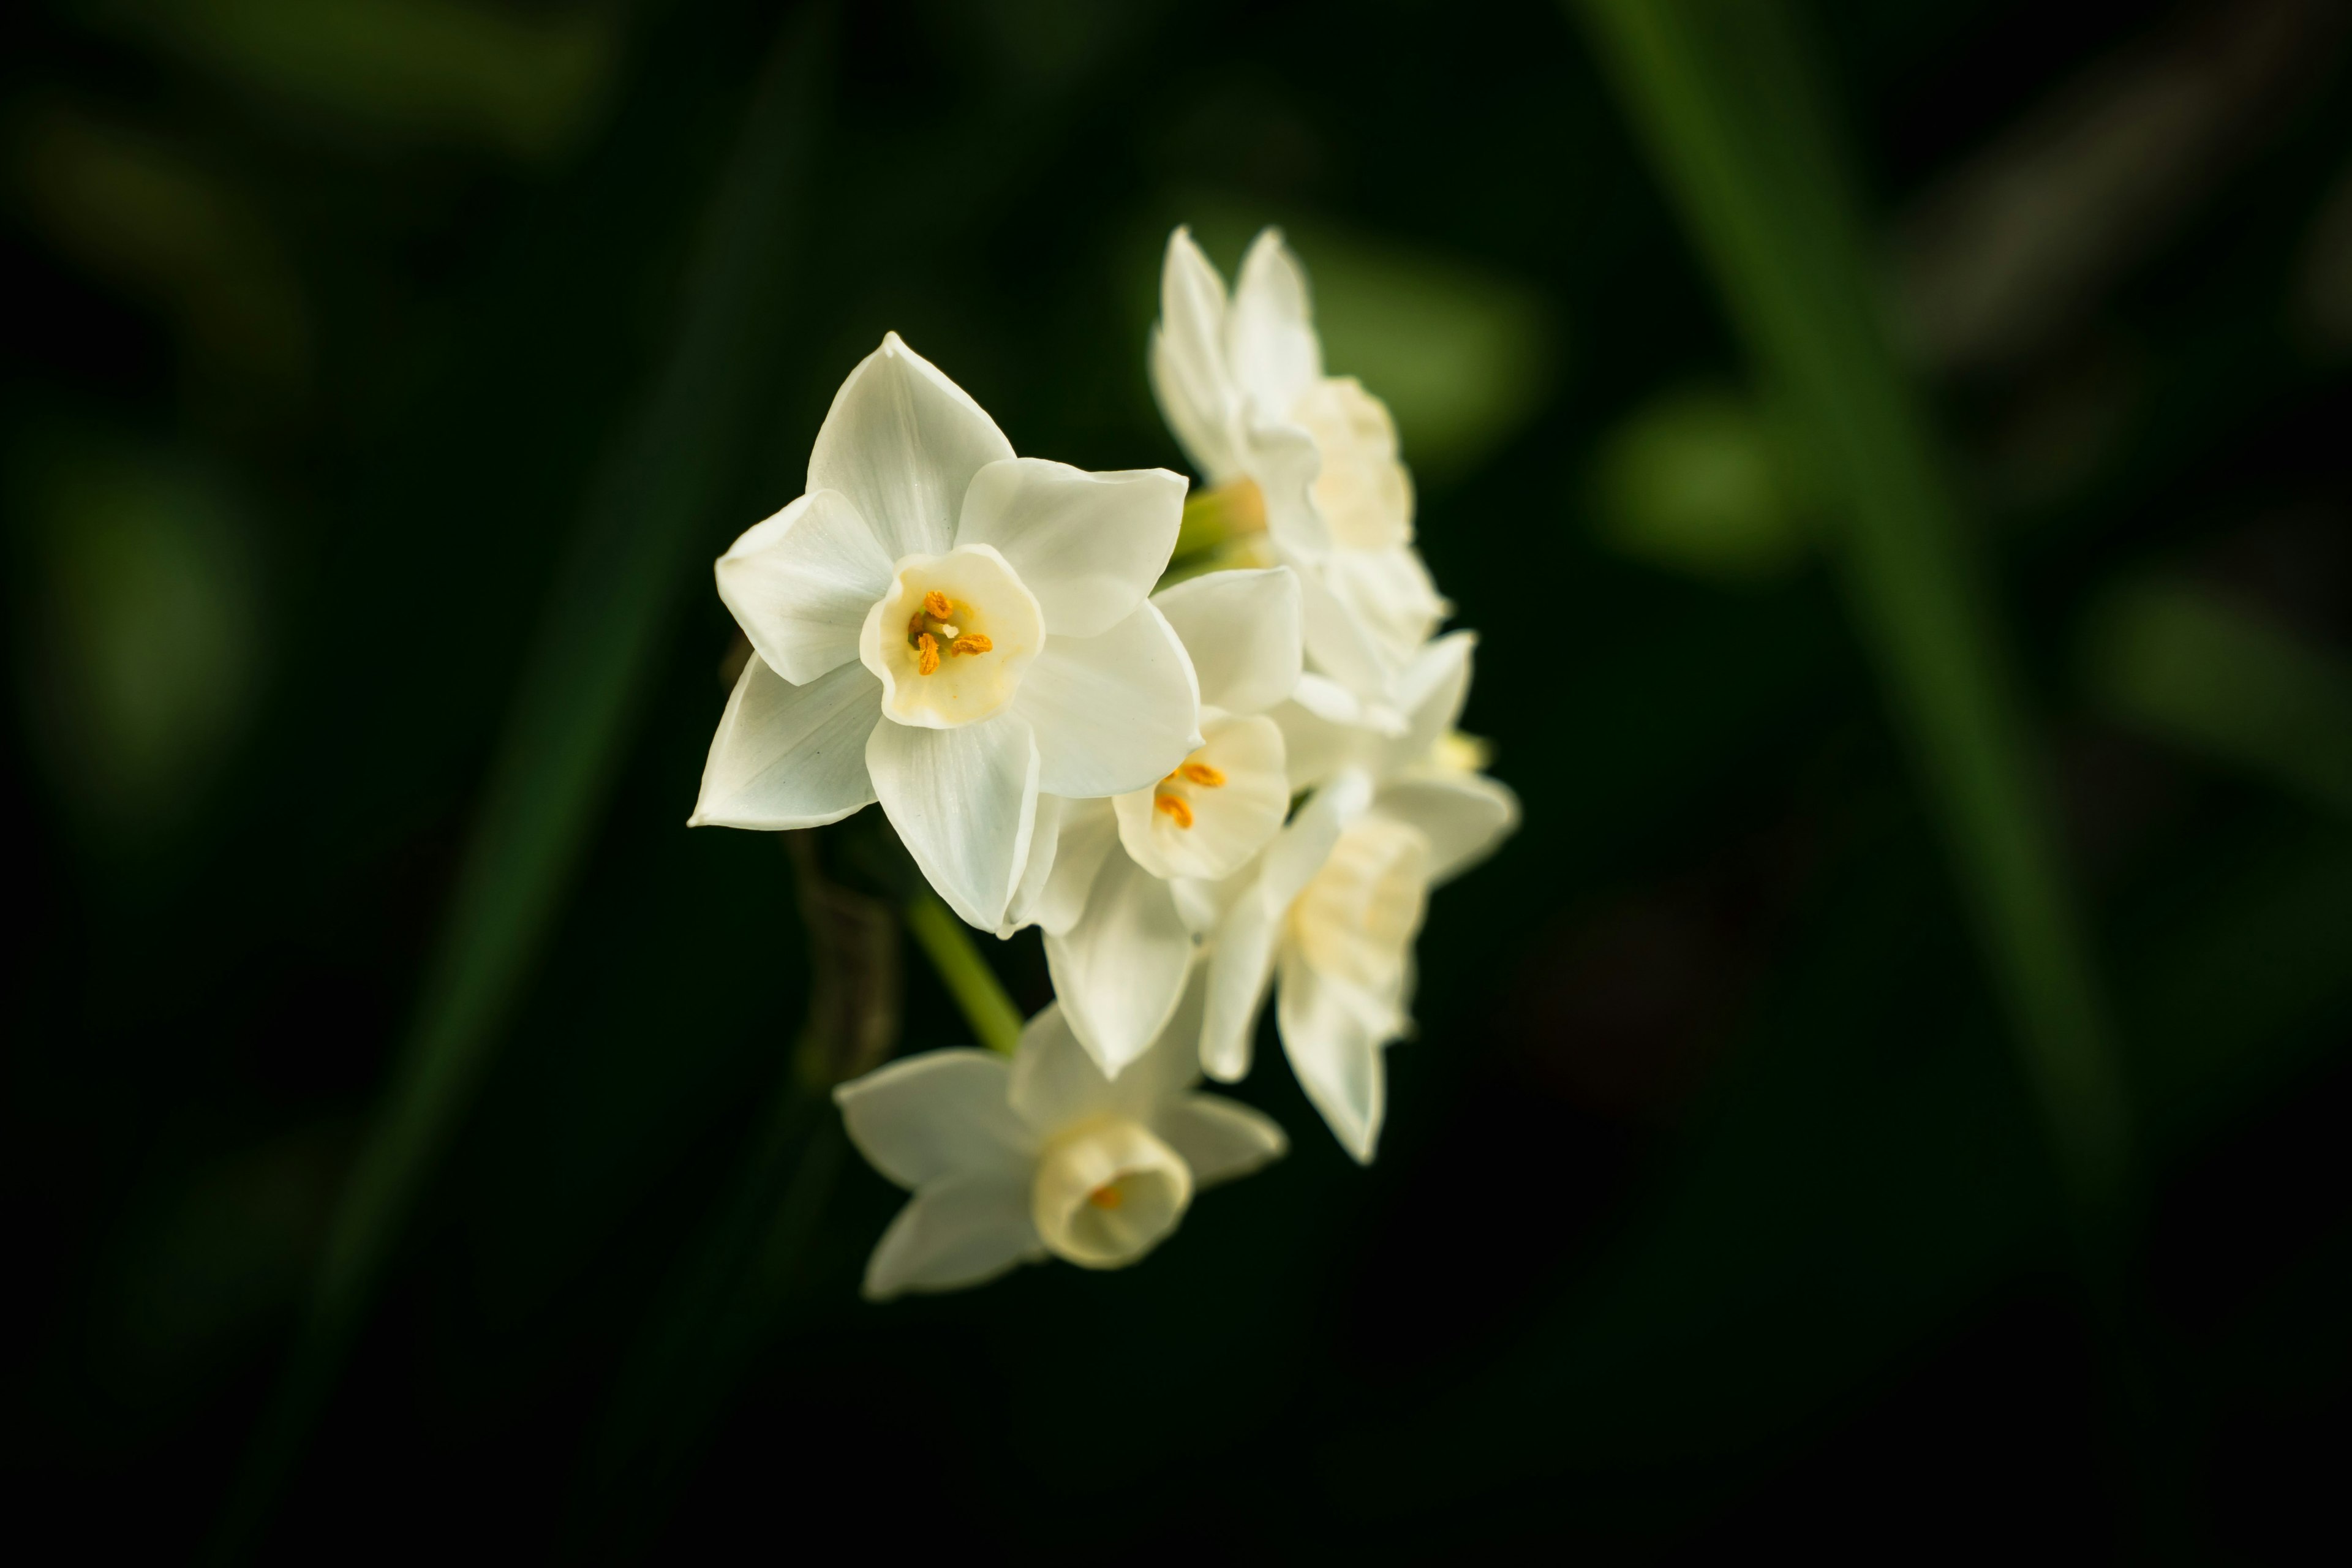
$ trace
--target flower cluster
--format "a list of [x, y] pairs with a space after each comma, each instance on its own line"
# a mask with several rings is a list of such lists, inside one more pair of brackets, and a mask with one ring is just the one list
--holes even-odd
[[1303, 269], [1275, 230], [1258, 236], [1232, 291], [1181, 228], [1170, 240], [1149, 368], [1163, 416], [1209, 489], [1192, 501], [1226, 535], [1208, 565], [1163, 587], [1186, 509], [1187, 480], [1160, 469], [1097, 474], [1020, 456], [976, 402], [892, 333], [844, 383], [815, 440], [805, 495], [745, 533], [717, 563], [719, 592], [753, 648], [714, 738], [692, 822], [779, 830], [830, 824], [877, 801], [922, 875], [963, 921], [1002, 936], [1039, 926], [1057, 999], [1029, 1023], [1011, 1060], [980, 1049], [935, 1050], [887, 1066], [836, 1090], [850, 1136], [877, 1170], [914, 1193], [868, 1265], [869, 1296], [972, 1285], [1049, 1254], [1091, 1268], [1132, 1263], [1173, 1229], [1200, 1185], [1247, 1173], [1285, 1152], [1283, 1131], [1257, 1111], [1192, 1087], [1245, 1076], [1266, 998], [1299, 1085], [1351, 1156], [1371, 1159], [1385, 1112], [1384, 1048], [1409, 1032], [1413, 948], [1430, 888], [1474, 863], [1514, 826], [1517, 805], [1455, 726], [1470, 681], [1472, 634], [1437, 634], [1448, 613], [1412, 543], [1412, 489], [1387, 408], [1352, 378], [1325, 376]]

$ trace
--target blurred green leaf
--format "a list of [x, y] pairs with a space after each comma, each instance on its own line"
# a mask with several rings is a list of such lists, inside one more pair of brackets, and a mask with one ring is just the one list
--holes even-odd
[[2233, 605], [2215, 594], [2187, 583], [2148, 579], [2115, 590], [2094, 607], [2079, 647], [2083, 679], [2092, 698], [2114, 716], [2181, 746], [2261, 774], [2323, 806], [2352, 813], [2352, 664]]
[[412, 1031], [395, 1064], [376, 1123], [360, 1154], [318, 1276], [310, 1312], [222, 1540], [234, 1552], [255, 1527], [330, 1386], [415, 1194], [465, 1110], [576, 865], [633, 724], [662, 627], [759, 422], [779, 347], [779, 286], [802, 230], [793, 220], [815, 133], [823, 6], [788, 19], [715, 195], [701, 252], [681, 285], [678, 330], [638, 414], [593, 486], [579, 531], [551, 590], [489, 779]]
[[2128, 1120], [2100, 1002], [2035, 784], [2029, 733], [1925, 416], [1897, 366], [1876, 311], [1872, 249], [1821, 111], [1821, 94], [1779, 5], [1721, 5], [1685, 0], [1587, 0], [1581, 9], [1750, 349], [1804, 434], [1807, 459], [1843, 504], [1831, 540], [1845, 570], [1851, 601], [1945, 828], [1957, 879], [1969, 900], [2068, 1186], [2085, 1219], [2110, 1215], [2123, 1199], [2129, 1161]]
[[17, 607], [28, 642], [25, 693], [44, 761], [70, 814], [115, 847], [134, 847], [184, 821], [201, 802], [252, 710], [262, 676], [262, 594], [249, 521], [219, 484], [199, 468], [124, 443], [82, 433], [54, 437], [46, 448], [13, 454], [31, 525], [32, 598]]
[[613, 73], [620, 31], [620, 5], [599, 0], [528, 14], [476, 0], [163, 0], [134, 5], [116, 2], [98, 13], [113, 27], [152, 40], [231, 79], [362, 126], [401, 133], [479, 141], [518, 158], [539, 159], [562, 151], [586, 124]]
[[1605, 437], [1594, 466], [1593, 503], [1604, 542], [1625, 555], [1705, 577], [1737, 582], [1776, 577], [1792, 568], [1806, 552], [1809, 501], [1785, 441], [1753, 400], [1724, 386], [1696, 385], [1672, 390], [1637, 409]]

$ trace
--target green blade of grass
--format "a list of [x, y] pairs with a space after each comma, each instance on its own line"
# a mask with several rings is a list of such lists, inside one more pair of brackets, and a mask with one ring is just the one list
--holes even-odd
[[1819, 94], [1782, 9], [1763, 0], [1584, 0], [1581, 5], [1633, 122], [1689, 226], [1751, 353], [1796, 416], [1837, 509], [1831, 540], [1853, 607], [1941, 827], [2080, 1226], [2100, 1234], [2117, 1213], [2126, 1187], [2131, 1131], [2103, 1006], [2037, 787], [2029, 731], [1923, 409], [1897, 363], [1876, 310], [1878, 284], [1861, 218], [1819, 107]]
[[552, 584], [494, 762], [416, 1014], [341, 1200], [299, 1333], [215, 1542], [215, 1557], [235, 1558], [250, 1550], [325, 1401], [415, 1200], [469, 1103], [595, 823], [687, 569], [710, 540], [713, 511], [740, 464], [776, 353], [778, 281], [793, 253], [792, 193], [803, 181], [814, 135], [826, 7], [814, 6], [785, 25], [716, 189], [697, 257], [683, 279], [678, 331], [638, 413], [593, 486], [576, 538]]

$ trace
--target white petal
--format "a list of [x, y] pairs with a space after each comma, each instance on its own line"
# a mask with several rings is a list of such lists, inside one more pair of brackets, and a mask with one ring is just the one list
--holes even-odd
[[742, 534], [715, 565], [719, 595], [761, 658], [788, 680], [803, 684], [856, 657], [858, 635], [870, 607], [890, 585], [891, 561], [849, 499], [835, 490], [819, 490], [804, 496]]
[[1085, 638], [1051, 637], [1024, 676], [1012, 710], [1034, 726], [1041, 762], [1040, 788], [1077, 799], [1116, 795], [1150, 785], [1178, 765], [1202, 741], [1197, 730], [1199, 702], [1192, 668], [1182, 646], [1160, 613], [1147, 601], [1100, 636]]
[[809, 466], [808, 490], [840, 490], [872, 528], [885, 556], [892, 562], [910, 553], [941, 553], [950, 549], [967, 488], [982, 467], [1014, 457], [1009, 441], [975, 401], [893, 333], [856, 368], [838, 391], [815, 441]]
[[1027, 723], [1014, 712], [942, 731], [882, 721], [876, 723], [866, 747], [866, 763], [882, 806], [908, 850], [939, 895], [967, 922], [988, 931], [997, 930], [1026, 866], [1038, 793], [1038, 748]]
[[1099, 1115], [1120, 1115], [1149, 1124], [1183, 1100], [1201, 1077], [1197, 1046], [1205, 988], [1202, 972], [1196, 966], [1172, 1017], [1150, 1047], [1112, 1081], [1076, 1038], [1060, 1002], [1050, 1005], [1025, 1026], [1012, 1072], [1010, 1098], [1015, 1110], [1041, 1140], [1076, 1123]]
[[1377, 649], [1384, 668], [1398, 668], [1409, 661], [1452, 609], [1438, 594], [1418, 553], [1409, 546], [1380, 551], [1334, 550], [1324, 563], [1325, 577], [1335, 596]]
[[1382, 785], [1372, 808], [1376, 814], [1393, 817], [1418, 829], [1429, 842], [1432, 854], [1429, 874], [1432, 886], [1452, 879], [1484, 858], [1517, 824], [1520, 810], [1515, 795], [1500, 782], [1480, 774], [1445, 773], [1432, 770], [1414, 773]]
[[1095, 880], [1107, 856], [1118, 842], [1116, 817], [1108, 798], [1079, 801], [1064, 800], [1060, 808], [1059, 838], [1043, 893], [1028, 912], [1034, 922], [1049, 932], [1066, 931], [1081, 917]]
[[1353, 769], [1343, 771], [1316, 793], [1265, 852], [1255, 884], [1243, 892], [1215, 932], [1208, 961], [1207, 991], [1201, 1044], [1202, 1068], [1210, 1077], [1230, 1082], [1244, 1077], [1249, 1069], [1256, 1022], [1272, 977], [1280, 937], [1293, 901], [1326, 862], [1347, 824], [1365, 809], [1372, 795], [1370, 780]]
[[1349, 763], [1363, 764], [1378, 758], [1380, 737], [1356, 723], [1335, 720], [1328, 714], [1332, 708], [1353, 716], [1361, 710], [1357, 699], [1323, 678], [1310, 674], [1303, 678], [1295, 699], [1278, 705], [1268, 713], [1283, 733], [1288, 778], [1294, 792], [1310, 788]]
[[1386, 703], [1391, 687], [1411, 657], [1411, 650], [1394, 648], [1356, 609], [1335, 592], [1324, 567], [1301, 570], [1303, 640], [1310, 666], [1368, 703]]
[[1168, 563], [1181, 522], [1187, 480], [1163, 468], [1096, 473], [1038, 458], [1016, 458], [981, 468], [966, 494], [957, 534], [958, 544], [989, 543], [1008, 561], [1043, 608], [1050, 633], [1089, 638], [1105, 631], [1140, 604]]
[[1139, 868], [1122, 851], [1107, 857], [1081, 918], [1064, 933], [1047, 932], [1045, 944], [1055, 991], [1069, 1026], [1107, 1075], [1116, 1078], [1150, 1047], [1174, 1014], [1193, 961], [1194, 943], [1167, 883]]
[[1319, 342], [1314, 331], [1305, 272], [1275, 227], [1260, 232], [1244, 260], [1225, 323], [1226, 361], [1236, 382], [1266, 415], [1285, 417], [1323, 377]]
[[958, 1173], [1013, 1172], [1026, 1167], [1037, 1142], [1011, 1107], [1012, 1068], [1000, 1054], [973, 1048], [959, 1047], [927, 1052], [898, 1060], [839, 1086], [833, 1091], [851, 1141], [877, 1170], [903, 1187], [914, 1188]]
[[1290, 696], [1301, 674], [1302, 642], [1300, 595], [1297, 575], [1286, 567], [1212, 572], [1156, 594], [1151, 598], [1183, 643], [1195, 668], [1202, 704], [1239, 714], [1260, 713]]
[[1267, 897], [1262, 876], [1236, 901], [1216, 931], [1206, 962], [1206, 1001], [1200, 1040], [1201, 1064], [1207, 1076], [1227, 1082], [1238, 1081], [1250, 1071], [1256, 1025], [1273, 976], [1282, 912]]
[[881, 686], [862, 666], [851, 661], [800, 687], [784, 681], [756, 653], [750, 658], [730, 696], [708, 754], [696, 807], [688, 825], [772, 829], [801, 828], [837, 821], [876, 800], [866, 760], [867, 738], [879, 721]]
[[1037, 921], [1036, 911], [1045, 900], [1058, 856], [1063, 817], [1069, 804], [1062, 797], [1041, 794], [1037, 799], [1030, 848], [1020, 880], [996, 933], [1001, 940], [1009, 939], [1015, 931]]
[[1360, 1163], [1370, 1162], [1385, 1114], [1385, 1079], [1381, 1033], [1374, 1030], [1331, 984], [1286, 950], [1281, 968], [1277, 1021], [1285, 1049], [1302, 1089], [1345, 1149]]
[[1213, 484], [1234, 478], [1240, 468], [1230, 434], [1236, 396], [1224, 364], [1223, 338], [1226, 304], [1223, 282], [1183, 226], [1171, 233], [1161, 279], [1161, 316], [1153, 331], [1150, 360], [1150, 383], [1165, 419], [1198, 471]]
[[1263, 1113], [1225, 1097], [1191, 1094], [1162, 1110], [1152, 1130], [1187, 1162], [1199, 1187], [1248, 1174], [1286, 1153], [1287, 1139], [1280, 1126]]
[[1258, 486], [1265, 507], [1268, 537], [1282, 552], [1309, 564], [1322, 560], [1333, 548], [1328, 530], [1313, 499], [1313, 489], [1320, 474], [1321, 457], [1311, 435], [1299, 426], [1279, 419], [1251, 417], [1240, 423], [1237, 451], [1244, 469]]
[[992, 1174], [946, 1179], [918, 1193], [891, 1223], [869, 1260], [863, 1292], [869, 1300], [883, 1301], [904, 1292], [948, 1290], [985, 1283], [1023, 1262], [1042, 1260], [1045, 1253], [1031, 1216], [1028, 1179]]
[[1457, 725], [1469, 689], [1476, 635], [1467, 630], [1453, 632], [1426, 645], [1417, 652], [1396, 681], [1395, 696], [1408, 721], [1406, 731], [1387, 747], [1381, 771], [1392, 773], [1426, 758], [1442, 736]]

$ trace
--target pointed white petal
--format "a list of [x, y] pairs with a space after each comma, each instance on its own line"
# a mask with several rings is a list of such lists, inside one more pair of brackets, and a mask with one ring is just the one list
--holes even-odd
[[1372, 808], [1377, 815], [1393, 817], [1419, 830], [1429, 842], [1431, 852], [1429, 879], [1433, 887], [1462, 873], [1485, 858], [1518, 824], [1519, 809], [1516, 795], [1507, 786], [1486, 775], [1441, 772], [1433, 769], [1415, 772], [1382, 785]]
[[1359, 700], [1323, 678], [1310, 673], [1303, 678], [1294, 700], [1279, 704], [1267, 714], [1283, 732], [1286, 769], [1294, 793], [1318, 784], [1343, 766], [1372, 761], [1378, 754], [1380, 737], [1355, 722], [1331, 718], [1333, 710], [1353, 717], [1361, 713]]
[[1156, 594], [1151, 598], [1183, 643], [1194, 665], [1202, 703], [1237, 714], [1260, 713], [1290, 696], [1301, 674], [1302, 642], [1300, 593], [1297, 575], [1286, 567], [1212, 572]]
[[1467, 630], [1453, 632], [1426, 645], [1416, 653], [1398, 679], [1394, 689], [1398, 704], [1408, 719], [1404, 732], [1386, 747], [1379, 771], [1391, 773], [1426, 759], [1442, 736], [1457, 725], [1469, 689], [1476, 634]]
[[1174, 1014], [1192, 963], [1194, 943], [1167, 883], [1145, 871], [1121, 851], [1107, 857], [1081, 918], [1064, 933], [1046, 933], [1045, 949], [1055, 989], [1070, 1028], [1108, 1076], [1116, 1078], [1149, 1048]]
[[959, 1047], [926, 1052], [893, 1062], [835, 1089], [850, 1140], [877, 1171], [903, 1187], [914, 1188], [958, 1173], [1011, 1172], [1024, 1168], [1035, 1148], [1035, 1140], [1010, 1103], [1011, 1067], [1001, 1055], [975, 1048]]
[[1064, 800], [1060, 809], [1059, 839], [1044, 890], [1029, 912], [1034, 921], [1049, 932], [1066, 931], [1081, 917], [1094, 882], [1108, 856], [1118, 841], [1116, 817], [1108, 798], [1079, 801]]
[[1243, 263], [1225, 322], [1226, 361], [1236, 382], [1266, 415], [1285, 417], [1322, 378], [1321, 349], [1313, 326], [1305, 271], [1284, 242], [1279, 229], [1266, 228], [1256, 237]]
[[898, 836], [931, 885], [961, 919], [982, 930], [996, 931], [1025, 868], [1039, 795], [1037, 744], [1025, 721], [1010, 711], [982, 721], [941, 731], [883, 721], [876, 723], [866, 747], [866, 763], [878, 798]]
[[1273, 975], [1282, 913], [1268, 898], [1262, 876], [1236, 901], [1216, 931], [1206, 961], [1206, 997], [1200, 1042], [1202, 1068], [1209, 1077], [1229, 1083], [1245, 1078], [1251, 1066], [1255, 1030]]
[[1265, 512], [1267, 535], [1286, 557], [1309, 564], [1321, 561], [1333, 549], [1328, 529], [1312, 496], [1321, 470], [1321, 456], [1309, 432], [1283, 419], [1253, 416], [1239, 422], [1237, 449], [1243, 468], [1260, 489]]
[[1041, 1142], [1075, 1124], [1111, 1109], [1112, 1084], [1072, 1031], [1064, 1005], [1056, 1000], [1030, 1018], [1024, 1026], [1009, 1076], [1009, 1103], [1033, 1136]]
[[893, 1220], [869, 1260], [863, 1288], [868, 1300], [882, 1301], [905, 1292], [949, 1290], [985, 1283], [1023, 1262], [1041, 1260], [1045, 1254], [1031, 1216], [1028, 1179], [989, 1174], [946, 1179], [918, 1193]]
[[1040, 788], [1077, 799], [1115, 795], [1147, 786], [1161, 778], [1202, 742], [1197, 730], [1199, 702], [1192, 668], [1182, 646], [1160, 613], [1147, 601], [1100, 636], [1086, 638], [1052, 637], [1025, 674], [1012, 710], [1034, 726], [1041, 762]]
[[975, 475], [963, 501], [956, 542], [991, 544], [1010, 563], [1044, 610], [1047, 628], [1052, 634], [1089, 638], [1105, 632], [1139, 605], [1168, 563], [1180, 525], [1187, 482], [1164, 468], [1095, 473], [1037, 458], [1017, 458], [987, 466]]
[[1301, 571], [1303, 640], [1310, 668], [1350, 691], [1362, 704], [1386, 703], [1391, 686], [1411, 657], [1411, 650], [1397, 650], [1377, 634], [1374, 627], [1332, 589], [1328, 557], [1323, 567]]
[[1288, 1146], [1283, 1129], [1264, 1113], [1223, 1096], [1190, 1095], [1164, 1109], [1152, 1130], [1188, 1163], [1199, 1187], [1248, 1174], [1286, 1153]]
[[755, 653], [749, 660], [730, 698], [709, 752], [691, 826], [722, 826], [764, 829], [801, 828], [837, 821], [876, 800], [866, 761], [866, 739], [879, 721], [880, 686], [862, 666], [851, 661], [800, 687], [786, 682]]
[[1324, 574], [1334, 597], [1377, 650], [1383, 668], [1401, 668], [1411, 660], [1452, 608], [1439, 595], [1419, 554], [1408, 545], [1382, 551], [1335, 550], [1325, 559]]
[[761, 658], [788, 680], [803, 684], [856, 657], [858, 636], [870, 606], [889, 588], [891, 561], [851, 501], [838, 491], [820, 490], [802, 497], [739, 537], [714, 567], [719, 596]]
[[1360, 1163], [1370, 1163], [1385, 1110], [1384, 1039], [1331, 984], [1286, 950], [1279, 982], [1277, 1024], [1286, 1051], [1300, 1085], [1344, 1148]]
[[1161, 279], [1161, 318], [1153, 330], [1150, 360], [1150, 382], [1165, 419], [1198, 471], [1212, 483], [1222, 483], [1240, 471], [1230, 432], [1237, 397], [1224, 365], [1223, 335], [1226, 299], [1223, 282], [1183, 226], [1171, 233]]
[[808, 490], [835, 489], [846, 496], [874, 531], [884, 555], [892, 562], [910, 553], [942, 553], [950, 548], [967, 488], [982, 467], [1014, 457], [1009, 441], [975, 401], [893, 333], [855, 369], [837, 393], [812, 450]]
[[1291, 409], [1291, 417], [1313, 434], [1322, 459], [1313, 498], [1335, 543], [1347, 552], [1387, 551], [1411, 542], [1413, 497], [1409, 473], [1397, 458], [1396, 430], [1385, 404], [1369, 394], [1354, 377], [1324, 377]]
[[1040, 794], [1037, 802], [1030, 848], [1022, 877], [997, 931], [1000, 940], [1009, 939], [1015, 931], [1037, 921], [1037, 909], [1045, 902], [1057, 860], [1063, 817], [1069, 804], [1062, 797]]

